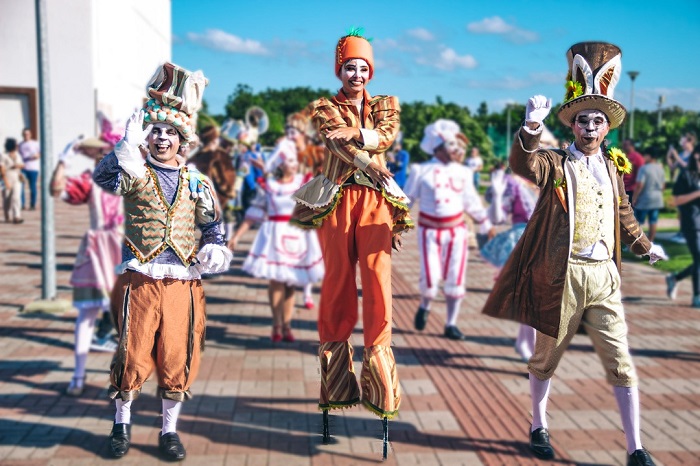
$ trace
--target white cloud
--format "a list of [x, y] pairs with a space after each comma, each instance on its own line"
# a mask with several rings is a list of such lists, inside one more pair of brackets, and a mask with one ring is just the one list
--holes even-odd
[[476, 59], [471, 55], [458, 55], [454, 49], [448, 47], [444, 47], [436, 58], [430, 58], [422, 57], [415, 60], [420, 64], [422, 64], [435, 67], [441, 70], [450, 71], [456, 68], [472, 69], [478, 66]]
[[237, 53], [255, 55], [270, 55], [269, 50], [260, 42], [249, 39], [243, 39], [237, 36], [218, 29], [208, 29], [203, 34], [193, 33], [187, 33], [187, 37], [190, 41], [212, 49], [232, 53]]
[[424, 41], [431, 41], [436, 40], [434, 36], [431, 32], [424, 28], [415, 28], [407, 31], [406, 30], [406, 34], [411, 37]]
[[485, 18], [478, 22], [472, 22], [467, 25], [467, 29], [471, 32], [479, 34], [503, 34], [511, 32], [514, 28], [514, 26], [507, 24], [503, 19], [498, 16], [495, 16], [490, 18]]
[[494, 16], [476, 22], [472, 22], [467, 25], [467, 30], [475, 34], [492, 34], [501, 35], [508, 40], [514, 43], [519, 43], [534, 42], [539, 40], [539, 34], [535, 32], [519, 28], [514, 25], [508, 23], [498, 16]]

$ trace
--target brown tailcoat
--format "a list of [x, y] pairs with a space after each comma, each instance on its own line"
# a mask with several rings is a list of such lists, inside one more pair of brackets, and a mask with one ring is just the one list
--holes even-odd
[[[571, 245], [570, 217], [574, 212], [573, 192], [575, 181], [570, 163], [571, 153], [566, 150], [538, 150], [540, 136], [530, 134], [522, 128], [515, 136], [509, 159], [513, 172], [535, 183], [540, 189], [540, 195], [534, 211], [523, 234], [503, 268], [482, 312], [494, 317], [517, 321], [529, 325], [541, 332], [556, 338], [558, 334], [562, 297]], [[651, 245], [635, 218], [624, 189], [622, 177], [618, 175], [612, 161], [605, 158], [612, 184], [614, 197], [619, 201], [614, 203], [615, 227], [615, 239], [613, 257], [619, 270], [621, 266], [620, 241], [627, 245], [634, 254], [641, 255], [648, 253]], [[568, 214], [556, 195], [554, 184], [555, 180], [566, 180]]]

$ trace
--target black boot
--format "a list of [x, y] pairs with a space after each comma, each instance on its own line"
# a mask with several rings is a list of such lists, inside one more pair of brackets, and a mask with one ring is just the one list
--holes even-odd
[[627, 465], [630, 466], [656, 466], [650, 455], [646, 449], [642, 448], [634, 451], [628, 458]]
[[554, 451], [550, 442], [548, 430], [541, 427], [530, 433], [530, 449], [536, 457], [547, 460], [554, 458]]
[[128, 452], [130, 445], [130, 435], [131, 425], [122, 423], [114, 423], [109, 438], [110, 450], [113, 457], [117, 458], [121, 458]]
[[414, 325], [416, 330], [422, 331], [425, 328], [430, 311], [421, 307], [419, 307], [415, 316]]
[[186, 455], [185, 449], [179, 438], [178, 434], [174, 432], [163, 434], [161, 434], [159, 438], [159, 449], [164, 458], [171, 461], [179, 461], [184, 459]]

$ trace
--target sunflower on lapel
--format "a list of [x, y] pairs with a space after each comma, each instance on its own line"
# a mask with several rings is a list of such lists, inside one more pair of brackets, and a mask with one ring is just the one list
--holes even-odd
[[617, 170], [618, 174], [622, 175], [631, 173], [633, 168], [632, 164], [627, 157], [625, 153], [621, 150], [617, 148], [609, 148], [606, 153], [607, 157], [613, 161]]

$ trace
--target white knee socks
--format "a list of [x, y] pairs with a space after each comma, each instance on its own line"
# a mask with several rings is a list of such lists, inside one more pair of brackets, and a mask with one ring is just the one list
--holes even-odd
[[116, 408], [115, 423], [120, 424], [130, 424], [131, 418], [131, 405], [133, 400], [123, 401], [120, 397], [115, 399], [116, 404]]
[[421, 297], [420, 304], [421, 309], [430, 310], [432, 299], [423, 297]]
[[623, 427], [625, 434], [628, 454], [632, 454], [634, 451], [642, 448], [640, 433], [640, 421], [639, 396], [638, 387], [621, 387], [615, 386], [614, 391], [621, 417]]
[[462, 298], [458, 298], [446, 297], [446, 307], [447, 313], [446, 322], [445, 326], [456, 326], [457, 320], [461, 306]]
[[530, 390], [532, 406], [532, 421], [531, 432], [541, 427], [547, 429], [546, 409], [551, 383], [551, 379], [544, 380], [540, 380], [532, 374], [529, 374]]
[[76, 320], [75, 333], [75, 368], [73, 376], [75, 379], [74, 384], [82, 384], [82, 379], [85, 375], [85, 370], [87, 357], [94, 332], [95, 323], [101, 309], [99, 307], [95, 308], [80, 309]]
[[163, 415], [162, 430], [163, 435], [167, 433], [176, 432], [176, 426], [182, 403], [180, 402], [168, 399], [162, 399], [162, 411]]
[[515, 345], [516, 350], [525, 361], [529, 360], [533, 353], [536, 336], [536, 331], [535, 329], [524, 324], [520, 324], [519, 330]]

